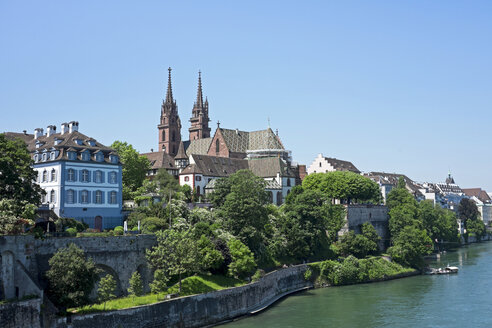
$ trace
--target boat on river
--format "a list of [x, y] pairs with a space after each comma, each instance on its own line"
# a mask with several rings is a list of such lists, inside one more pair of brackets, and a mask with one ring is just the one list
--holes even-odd
[[454, 266], [449, 266], [449, 265], [443, 268], [429, 268], [429, 270], [425, 273], [430, 275], [437, 274], [447, 274], [458, 273], [459, 269], [458, 267]]

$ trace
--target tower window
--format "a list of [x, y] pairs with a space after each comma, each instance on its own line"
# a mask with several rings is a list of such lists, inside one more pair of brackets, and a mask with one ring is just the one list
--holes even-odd
[[216, 143], [216, 153], [219, 153], [220, 149], [220, 142], [217, 138]]
[[165, 131], [162, 131], [162, 141], [165, 141], [166, 139], [165, 135]]
[[175, 131], [173, 131], [172, 134], [172, 141], [175, 141]]

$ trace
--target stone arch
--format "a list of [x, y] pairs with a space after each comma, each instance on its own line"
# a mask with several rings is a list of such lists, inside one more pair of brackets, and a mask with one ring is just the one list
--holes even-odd
[[[99, 274], [99, 279], [100, 279], [107, 275], [107, 274], [111, 274], [116, 282], [116, 286], [115, 295], [119, 296], [124, 294], [124, 291], [122, 289], [121, 282], [117, 273], [114, 269], [104, 264], [97, 263], [96, 267], [102, 270]], [[99, 285], [99, 281], [98, 281], [94, 287], [93, 291], [91, 293], [91, 297], [96, 296], [97, 296], [97, 289]]]

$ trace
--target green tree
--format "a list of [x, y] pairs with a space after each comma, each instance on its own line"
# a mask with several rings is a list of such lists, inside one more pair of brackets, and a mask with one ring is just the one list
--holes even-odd
[[419, 219], [422, 223], [424, 228], [433, 241], [458, 242], [458, 225], [456, 216], [451, 210], [443, 209], [439, 206], [434, 205], [432, 201], [426, 200], [420, 202], [418, 206], [418, 213]]
[[143, 295], [143, 284], [141, 276], [136, 270], [132, 275], [129, 281], [129, 284], [128, 293], [133, 296], [139, 296]]
[[430, 254], [432, 251], [432, 241], [425, 230], [412, 226], [406, 226], [401, 231], [398, 237], [394, 241], [394, 245], [388, 249], [388, 252], [394, 260], [402, 265], [407, 266], [415, 267], [419, 269], [423, 267], [423, 255]]
[[216, 185], [217, 187], [211, 198], [212, 201], [217, 208], [217, 213], [223, 220], [223, 227], [237, 237], [251, 249], [258, 258], [263, 258], [265, 247], [265, 227], [268, 223], [268, 211], [266, 206], [269, 202], [269, 198], [264, 188], [265, 184], [264, 180], [256, 176], [250, 170], [240, 170], [227, 178], [218, 180]]
[[168, 289], [167, 288], [167, 282], [169, 281], [169, 277], [164, 270], [160, 269], [156, 269], [154, 273], [154, 279], [150, 284], [151, 293], [156, 294], [163, 292]]
[[379, 187], [375, 182], [370, 179], [349, 171], [335, 171], [333, 172], [309, 174], [303, 181], [302, 185], [304, 189], [311, 190], [319, 190], [331, 199], [338, 199], [348, 203], [355, 202], [361, 202], [370, 201], [379, 203], [382, 199]]
[[16, 234], [21, 233], [26, 225], [34, 225], [35, 211], [36, 206], [25, 201], [20, 201], [12, 199], [0, 199], [0, 234]]
[[373, 254], [377, 252], [378, 248], [377, 243], [362, 234], [357, 234], [353, 231], [349, 231], [342, 236], [339, 243], [342, 254], [346, 256], [352, 255], [358, 258], [363, 258], [369, 254]]
[[[4, 134], [0, 134], [0, 199], [10, 199], [19, 203], [24, 202], [30, 204], [39, 205], [41, 194], [44, 192], [36, 182], [37, 173], [32, 167], [33, 162], [26, 145], [21, 139], [9, 139]], [[18, 216], [23, 212], [22, 208], [14, 215]]]
[[151, 249], [146, 251], [147, 260], [154, 270], [162, 270], [165, 275], [169, 278], [174, 275], [177, 275], [179, 279], [179, 291], [181, 294], [181, 282], [184, 274], [192, 274], [197, 273], [200, 269], [201, 262], [200, 253], [198, 249], [196, 241], [192, 237], [192, 233], [188, 230], [182, 231], [172, 229], [161, 231], [156, 232], [157, 240], [157, 245]]
[[68, 247], [59, 249], [49, 260], [50, 269], [46, 273], [49, 283], [49, 292], [54, 296], [54, 300], [57, 304], [68, 307], [80, 306], [89, 303], [89, 295], [91, 291], [98, 279], [98, 275], [100, 271], [95, 265], [91, 258], [86, 259], [83, 250], [78, 247], [74, 244], [69, 244]]
[[131, 197], [130, 193], [136, 191], [140, 187], [141, 187], [146, 176], [147, 172], [150, 168], [150, 163], [146, 157], [141, 155], [134, 149], [132, 145], [127, 143], [128, 142], [114, 141], [111, 146], [118, 154], [123, 165], [122, 175], [123, 189], [123, 199], [130, 199]]
[[217, 269], [224, 263], [224, 259], [220, 251], [215, 248], [215, 246], [209, 238], [202, 234], [197, 243], [198, 249], [199, 249], [202, 261], [201, 266], [203, 270]]
[[116, 298], [115, 292], [116, 288], [116, 282], [111, 274], [107, 274], [105, 277], [101, 278], [100, 283], [99, 281], [98, 294], [99, 302], [104, 302], [104, 306], [103, 309], [105, 309], [106, 302], [109, 300]]
[[468, 234], [472, 233], [475, 234], [476, 239], [479, 243], [485, 234], [486, 236], [486, 229], [485, 225], [483, 221], [479, 219], [474, 219], [476, 220], [468, 220], [466, 225], [467, 233]]
[[253, 273], [256, 266], [253, 254], [247, 246], [237, 239], [231, 239], [227, 244], [233, 261], [229, 265], [229, 269], [228, 274], [233, 277], [244, 278]]

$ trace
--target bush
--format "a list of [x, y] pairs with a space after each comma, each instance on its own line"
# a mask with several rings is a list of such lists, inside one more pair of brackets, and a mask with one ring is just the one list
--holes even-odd
[[116, 226], [114, 229], [114, 235], [123, 235], [124, 232], [124, 228], [121, 226]]
[[258, 269], [252, 277], [252, 281], [254, 282], [258, 281], [265, 276], [265, 271], [261, 269]]
[[143, 219], [141, 222], [141, 230], [146, 233], [153, 233], [160, 230], [167, 228], [168, 224], [166, 219], [164, 219], [157, 217], [150, 217]]
[[232, 261], [229, 265], [228, 275], [235, 277], [244, 278], [248, 276], [254, 269], [256, 265], [253, 254], [247, 246], [237, 239], [232, 239], [227, 243], [231, 255]]
[[130, 288], [129, 286], [128, 290], [129, 294], [135, 296], [139, 296], [143, 295], [143, 283], [140, 275], [137, 271], [132, 274], [132, 275], [129, 281]]
[[69, 228], [65, 231], [69, 234], [70, 237], [75, 237], [77, 234], [77, 229], [75, 228]]

